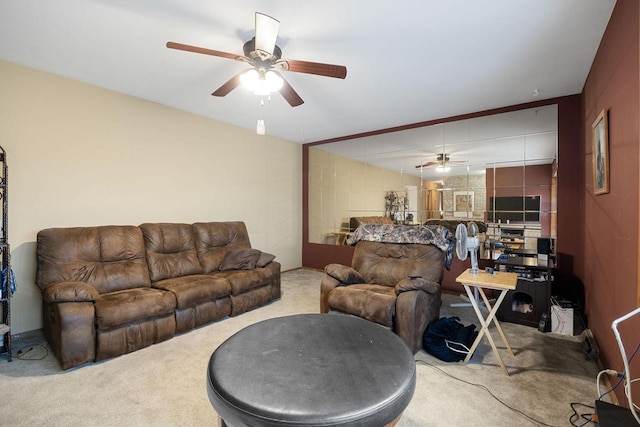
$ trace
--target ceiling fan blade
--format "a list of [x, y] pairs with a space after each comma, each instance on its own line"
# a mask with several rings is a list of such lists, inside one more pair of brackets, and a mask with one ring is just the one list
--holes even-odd
[[282, 61], [278, 61], [277, 65], [281, 66], [284, 69], [289, 71], [312, 74], [336, 78], [345, 79], [347, 74], [347, 69], [345, 66], [296, 60], [284, 60]]
[[267, 15], [257, 12], [255, 14], [255, 50], [264, 60], [274, 54], [273, 53], [279, 28], [279, 21]]
[[230, 79], [215, 91], [211, 94], [214, 96], [221, 97], [225, 96], [233, 90], [240, 85], [240, 76], [244, 71], [237, 74]]
[[419, 169], [427, 167], [436, 166], [441, 164], [438, 162], [428, 162], [420, 165], [416, 165], [415, 168]]
[[289, 83], [283, 78], [281, 74], [276, 72], [283, 80], [283, 85], [279, 91], [288, 103], [293, 107], [299, 106], [305, 102], [302, 99]]
[[168, 48], [186, 51], [197, 53], [210, 55], [220, 57], [231, 59], [235, 59], [242, 58], [238, 55], [234, 54], [195, 46], [189, 45], [173, 42], [167, 42], [166, 47]]

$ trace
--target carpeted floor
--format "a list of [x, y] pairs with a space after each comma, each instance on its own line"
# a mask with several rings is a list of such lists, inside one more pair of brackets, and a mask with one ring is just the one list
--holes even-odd
[[[323, 273], [302, 269], [284, 273], [282, 277], [282, 298], [264, 307], [196, 329], [165, 342], [118, 358], [61, 372], [58, 363], [40, 337], [20, 338], [14, 342], [14, 351], [33, 349], [18, 356], [10, 364], [0, 357], [0, 382], [4, 397], [0, 401], [0, 426], [217, 426], [216, 414], [208, 401], [205, 378], [208, 359], [215, 348], [227, 338], [245, 326], [267, 318], [299, 313], [315, 313], [319, 311], [319, 286]], [[540, 332], [535, 328], [509, 323], [501, 323], [516, 356], [509, 356], [495, 332], [496, 343], [511, 375], [503, 375], [486, 339], [481, 343], [469, 364], [441, 362], [423, 351], [417, 353], [417, 385], [413, 399], [398, 423], [399, 427], [424, 426], [534, 426], [539, 425], [568, 426], [573, 403], [593, 405], [596, 393], [597, 364], [585, 358], [579, 338]], [[452, 308], [448, 305], [460, 299], [454, 295], [444, 295], [441, 316], [459, 316], [465, 324], [479, 322], [470, 307]], [[577, 409], [583, 413], [593, 412], [580, 404]], [[582, 425], [586, 420], [580, 419], [573, 425]]]

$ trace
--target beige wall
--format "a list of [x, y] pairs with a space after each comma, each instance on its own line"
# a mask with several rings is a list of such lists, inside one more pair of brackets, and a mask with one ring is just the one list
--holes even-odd
[[424, 211], [421, 188], [421, 180], [417, 177], [399, 173], [336, 155], [312, 146], [309, 151], [309, 241], [313, 243], [333, 243], [332, 237], [327, 236], [334, 231], [340, 231], [343, 225], [348, 225], [350, 217], [359, 216], [383, 216], [385, 212], [385, 195], [387, 191], [404, 191], [406, 185], [416, 186], [418, 198], [416, 205], [420, 211]]
[[9, 165], [9, 237], [18, 289], [12, 300], [12, 334], [41, 328], [40, 292], [35, 285], [35, 234], [43, 228], [153, 222], [182, 222], [236, 220], [246, 221], [253, 247], [275, 254], [285, 270], [301, 266], [301, 145], [268, 136], [261, 137], [250, 131], [135, 98], [16, 65], [0, 60], [0, 145], [6, 149]]

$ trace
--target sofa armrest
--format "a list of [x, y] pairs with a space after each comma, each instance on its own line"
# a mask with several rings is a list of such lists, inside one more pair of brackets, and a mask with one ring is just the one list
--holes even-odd
[[438, 283], [430, 281], [424, 278], [420, 277], [409, 277], [402, 280], [395, 285], [396, 296], [403, 292], [414, 290], [422, 290], [428, 293], [433, 294], [440, 292], [440, 286]]
[[351, 267], [346, 266], [339, 264], [328, 264], [325, 268], [325, 272], [330, 276], [338, 281], [343, 285], [347, 285], [361, 283], [365, 283], [365, 281], [361, 274]]
[[43, 292], [43, 300], [49, 303], [74, 302], [95, 302], [99, 297], [99, 293], [95, 288], [84, 282], [74, 281], [69, 281], [67, 282], [60, 282], [46, 288]]

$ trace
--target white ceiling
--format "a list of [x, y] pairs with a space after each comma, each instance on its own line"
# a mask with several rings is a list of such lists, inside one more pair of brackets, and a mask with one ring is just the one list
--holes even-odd
[[[397, 2], [377, 0], [237, 1], [189, 0], [0, 0], [0, 58], [253, 130], [259, 117], [265, 120], [268, 134], [299, 143], [309, 142], [554, 97], [580, 93], [616, 0], [408, 0]], [[259, 107], [259, 97], [238, 88], [224, 98], [211, 97], [211, 93], [247, 65], [227, 59], [165, 48], [167, 40], [241, 54], [243, 43], [253, 37], [256, 10], [281, 20], [277, 43], [282, 49], [284, 58], [345, 65], [349, 71], [345, 80], [288, 72], [284, 76], [306, 103], [292, 109], [278, 93], [263, 107]]]
[[[416, 128], [404, 131], [377, 135], [314, 146], [312, 149], [319, 149], [358, 161], [398, 172], [416, 176], [426, 180], [440, 180], [446, 175], [450, 176], [484, 174], [487, 168], [492, 168], [547, 164], [551, 164], [556, 157], [558, 139], [557, 104], [546, 106]], [[451, 169], [446, 172], [438, 172], [434, 166], [417, 168], [427, 162], [436, 162], [437, 156], [442, 153], [446, 153], [452, 163], [447, 164]]]

